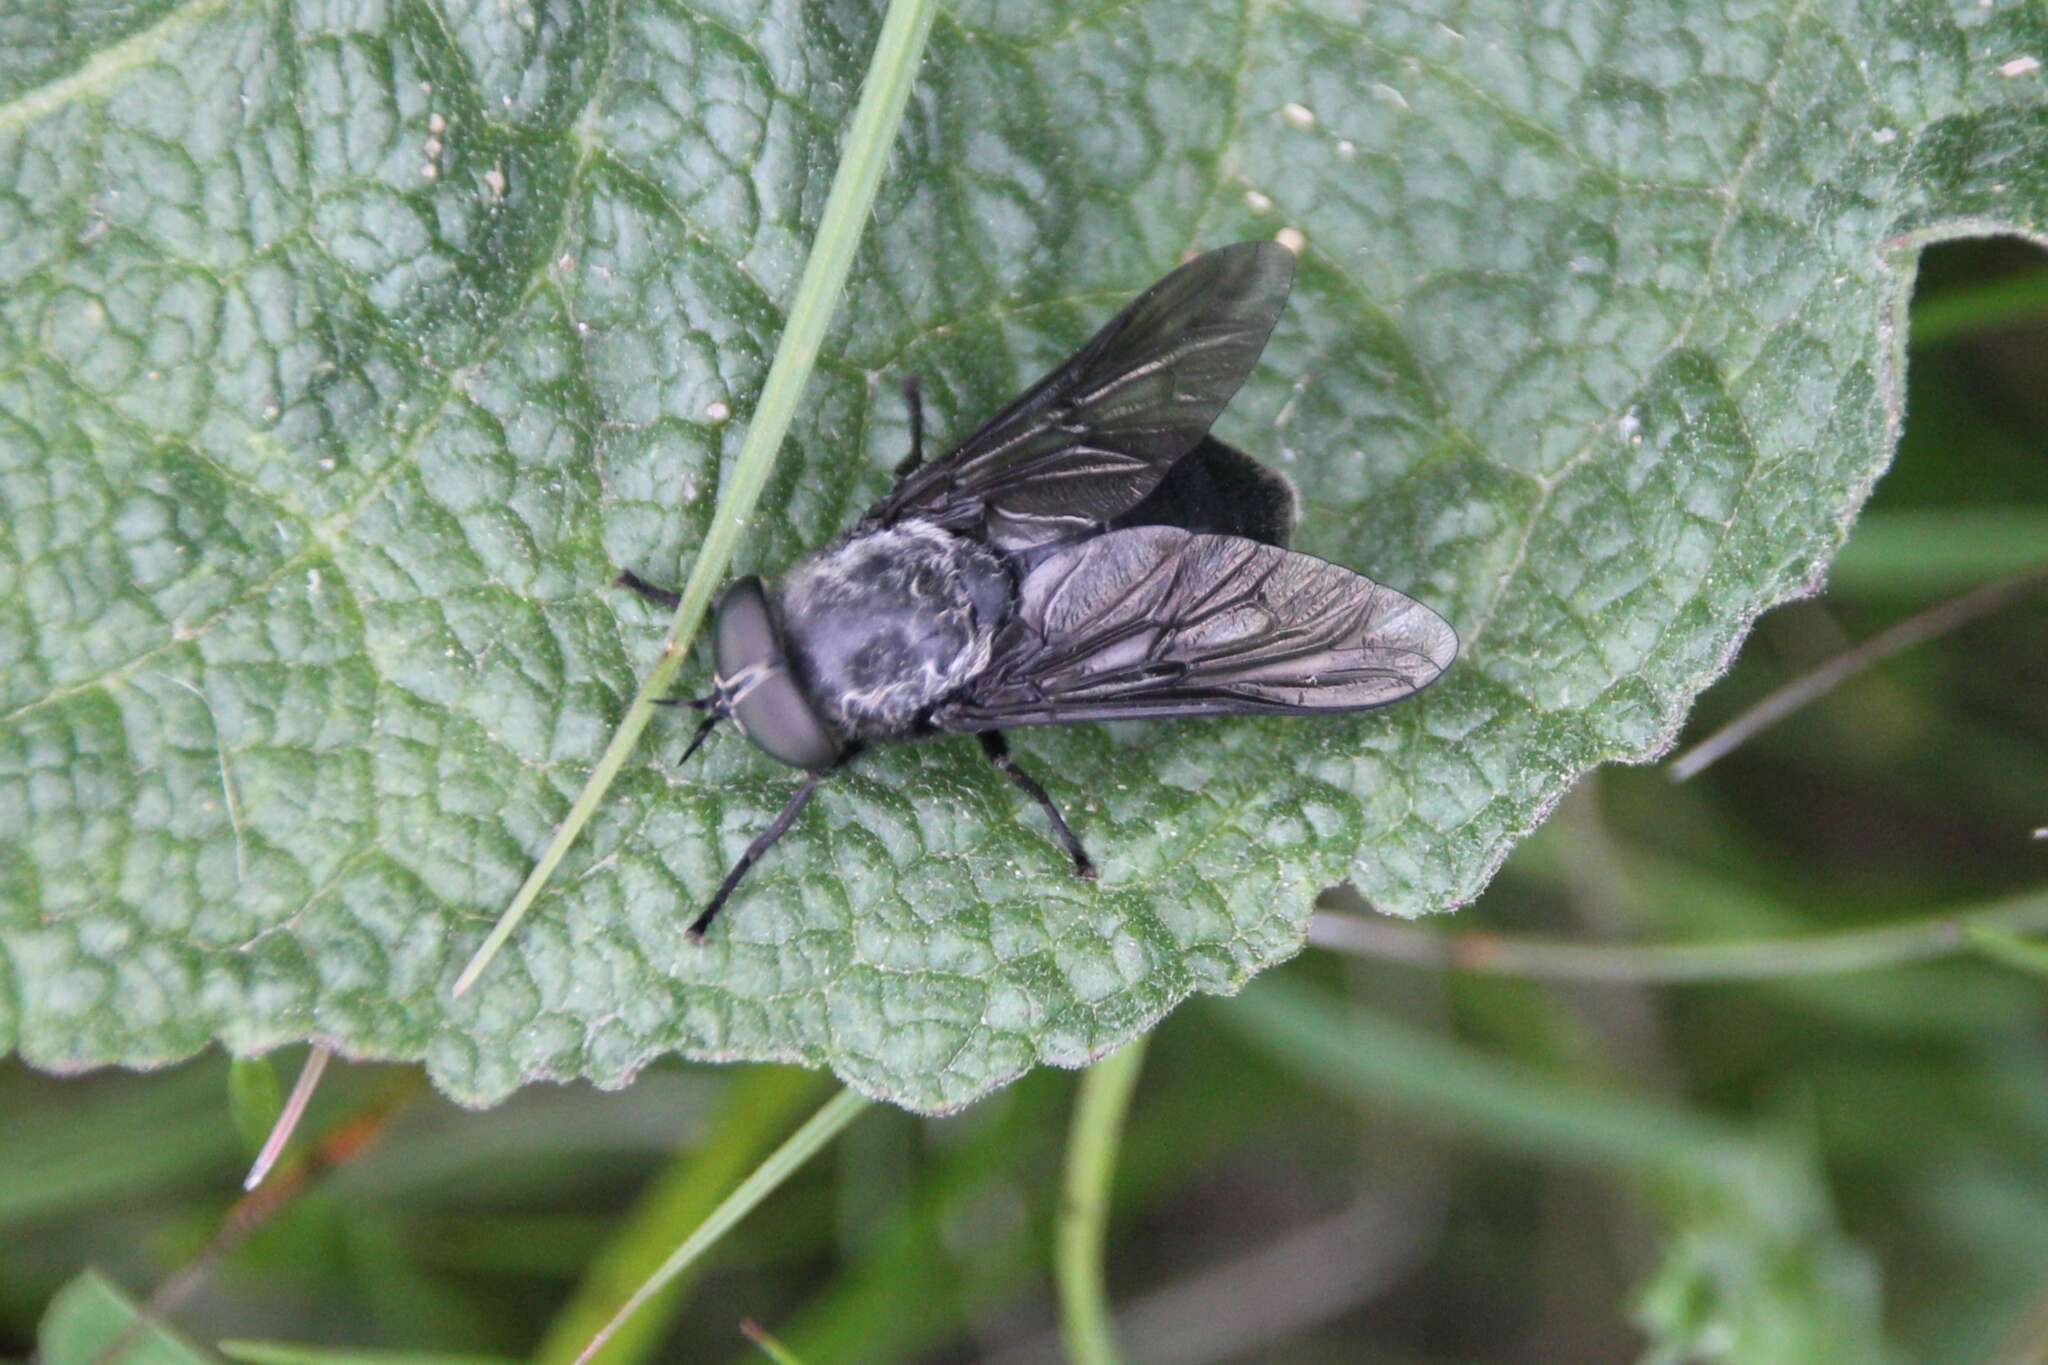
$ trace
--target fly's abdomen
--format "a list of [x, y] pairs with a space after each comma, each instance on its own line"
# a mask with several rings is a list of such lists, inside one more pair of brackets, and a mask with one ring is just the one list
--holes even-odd
[[886, 739], [912, 730], [932, 706], [959, 689], [987, 667], [994, 632], [1008, 612], [1014, 588], [1003, 565], [983, 547], [922, 521], [912, 520], [886, 529], [854, 535], [796, 566], [781, 587], [782, 618], [795, 659], [814, 703], [849, 736]]

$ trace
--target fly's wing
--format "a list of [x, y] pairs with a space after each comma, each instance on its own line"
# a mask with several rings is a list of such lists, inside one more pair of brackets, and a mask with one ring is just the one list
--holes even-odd
[[995, 638], [989, 667], [932, 718], [941, 731], [972, 731], [1080, 721], [1261, 713], [1302, 714], [1347, 712], [1382, 706], [1415, 693], [1443, 674], [1457, 652], [1457, 635], [1443, 618], [1418, 602], [1335, 564], [1250, 540], [1157, 526], [1118, 531], [1052, 551], [1022, 580], [1016, 612]]
[[941, 459], [905, 477], [863, 520], [870, 527], [917, 516], [985, 539], [1005, 552], [1024, 550], [1090, 534], [1142, 500], [1202, 437], [1254, 367], [1290, 291], [1293, 253], [1273, 242], [1251, 242], [1213, 250], [1171, 272], [1127, 307], [1077, 353]]

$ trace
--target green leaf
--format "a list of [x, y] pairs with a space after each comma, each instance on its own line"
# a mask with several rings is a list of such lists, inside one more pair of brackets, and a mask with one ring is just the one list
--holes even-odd
[[[157, 1324], [139, 1325], [137, 1307], [118, 1289], [95, 1271], [86, 1271], [60, 1291], [50, 1305], [38, 1330], [38, 1350], [44, 1365], [207, 1365], [210, 1359]], [[118, 1343], [120, 1351], [110, 1352]]]
[[1075, 1065], [1131, 1038], [1192, 991], [1228, 992], [1298, 948], [1315, 891], [1349, 877], [1383, 909], [1414, 914], [1466, 901], [1573, 780], [1596, 762], [1655, 754], [1760, 611], [1815, 582], [1898, 436], [1903, 305], [1920, 245], [1959, 232], [2048, 232], [2048, 14], [2033, 6], [1915, 3], [1429, 5], [963, 3], [941, 17], [838, 324], [735, 567], [772, 572], [831, 536], [885, 487], [906, 435], [895, 379], [922, 374], [939, 440], [962, 434], [1188, 249], [1292, 228], [1307, 242], [1296, 296], [1259, 372], [1219, 429], [1301, 481], [1305, 544], [1444, 610], [1467, 644], [1450, 678], [1419, 701], [1362, 719], [1077, 727], [1016, 738], [1104, 869], [1078, 884], [1034, 811], [963, 742], [895, 748], [833, 783], [759, 869], [702, 952], [679, 930], [790, 790], [792, 776], [733, 738], [677, 773], [678, 729], [645, 746], [491, 972], [459, 1002], [446, 989], [564, 815], [661, 643], [662, 622], [607, 584], [621, 566], [673, 584], [687, 573], [780, 329], [878, 21], [878, 7], [654, 3], [324, 8], [238, 1], [69, 7], [43, 0], [13, 19], [0, 93], [0, 1041], [45, 1068], [169, 1061], [219, 1039], [244, 1054], [318, 1036], [354, 1057], [423, 1058], [443, 1089], [480, 1104], [538, 1077], [620, 1084], [662, 1052], [827, 1064], [858, 1089], [925, 1111], [957, 1107], [1041, 1061]]
[[1670, 1178], [1664, 1201], [1670, 1236], [1654, 1273], [1638, 1294], [1633, 1317], [1650, 1342], [1641, 1358], [1645, 1365], [1670, 1365], [1711, 1359], [1810, 1362], [1814, 1365], [1863, 1365], [1902, 1358], [1884, 1342], [1878, 1268], [1873, 1256], [1839, 1230], [1821, 1173], [1791, 1138], [1759, 1144], [1743, 1180], [1734, 1187], [1681, 1176]]

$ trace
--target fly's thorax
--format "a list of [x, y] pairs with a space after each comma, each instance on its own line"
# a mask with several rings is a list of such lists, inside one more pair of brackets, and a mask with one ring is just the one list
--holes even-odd
[[851, 736], [884, 738], [912, 731], [929, 708], [966, 684], [987, 667], [994, 634], [1010, 611], [1015, 586], [1005, 565], [986, 548], [924, 521], [912, 520], [879, 530], [853, 534], [798, 564], [785, 578], [778, 597], [792, 653], [815, 704], [830, 721]]

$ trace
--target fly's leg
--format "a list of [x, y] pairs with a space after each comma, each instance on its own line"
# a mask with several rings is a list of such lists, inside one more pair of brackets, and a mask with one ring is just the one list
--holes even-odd
[[692, 923], [684, 937], [694, 945], [701, 945], [704, 933], [755, 862], [790, 829], [816, 790], [831, 773], [851, 762], [861, 751], [860, 744], [854, 744], [843, 751], [831, 768], [807, 773], [804, 781], [769, 827], [754, 839], [724, 879], [707, 906]]
[[[678, 762], [678, 766], [688, 760], [710, 735], [715, 726], [729, 714], [718, 692], [706, 697], [690, 699], [670, 698], [656, 699], [654, 705], [669, 707], [685, 707], [709, 713], [698, 729]], [[651, 585], [630, 570], [623, 570], [615, 580], [616, 585], [630, 589], [646, 600], [673, 611], [680, 604], [680, 594]]]
[[630, 570], [620, 571], [615, 581], [616, 585], [633, 591], [644, 599], [673, 611], [679, 606], [681, 599], [680, 594], [648, 583]]
[[923, 462], [923, 445], [924, 413], [919, 378], [912, 375], [903, 382], [902, 393], [908, 409], [910, 432], [910, 452], [894, 471], [893, 480], [899, 483], [919, 468]]
[[684, 937], [694, 945], [701, 945], [704, 933], [747, 873], [760, 857], [790, 829], [818, 787], [830, 775], [828, 771], [810, 773], [770, 826], [755, 838], [728, 873], [706, 907], [691, 924]]
[[1083, 847], [1044, 788], [1012, 760], [1006, 741], [999, 731], [983, 731], [977, 736], [986, 757], [1019, 788], [1040, 806], [1047, 816], [1057, 838], [1073, 861], [1075, 875], [1092, 881], [1096, 875], [1096, 868]]

